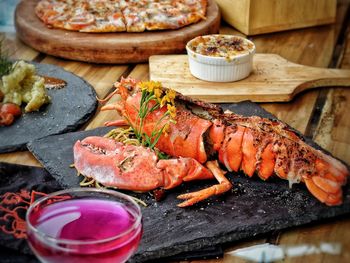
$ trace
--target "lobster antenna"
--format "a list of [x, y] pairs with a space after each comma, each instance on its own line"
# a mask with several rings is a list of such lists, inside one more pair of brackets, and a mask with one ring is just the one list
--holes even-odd
[[112, 97], [119, 92], [119, 89], [118, 88], [120, 84], [121, 83], [118, 82], [114, 83], [115, 90], [111, 93], [109, 95], [108, 94], [106, 98], [102, 99], [101, 99], [96, 96], [97, 101], [101, 103], [105, 103], [107, 101]]

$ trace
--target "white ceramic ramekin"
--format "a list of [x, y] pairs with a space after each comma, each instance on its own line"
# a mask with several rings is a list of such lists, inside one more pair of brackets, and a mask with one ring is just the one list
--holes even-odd
[[252, 70], [253, 55], [255, 54], [255, 45], [250, 41], [246, 39], [239, 36], [227, 35], [210, 35], [201, 37], [209, 37], [224, 36], [231, 37], [240, 38], [244, 41], [248, 41], [253, 47], [247, 51], [240, 54], [228, 57], [220, 57], [204, 55], [195, 52], [190, 48], [191, 42], [195, 40], [196, 38], [193, 39], [187, 43], [186, 48], [189, 60], [189, 66], [191, 74], [196, 77], [202, 80], [216, 82], [231, 82], [235, 81], [240, 80], [247, 77]]

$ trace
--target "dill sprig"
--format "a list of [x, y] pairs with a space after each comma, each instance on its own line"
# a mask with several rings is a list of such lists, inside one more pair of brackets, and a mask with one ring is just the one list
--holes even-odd
[[4, 39], [1, 39], [0, 42], [0, 77], [7, 75], [11, 73], [13, 69], [13, 62], [9, 60], [8, 56], [3, 49], [3, 43]]
[[[134, 129], [134, 133], [137, 138], [141, 143], [142, 145], [150, 148], [154, 150], [156, 145], [162, 134], [166, 135], [169, 128], [170, 123], [175, 123], [176, 110], [174, 101], [175, 97], [175, 91], [169, 89], [165, 91], [162, 88], [160, 82], [148, 81], [146, 82], [141, 82], [139, 85], [142, 93], [141, 97], [140, 106], [138, 114], [138, 124]], [[166, 109], [164, 113], [158, 120], [150, 134], [151, 135], [146, 134], [143, 130], [144, 123], [148, 115], [156, 110], [161, 109], [163, 106]], [[158, 153], [159, 158], [166, 158], [166, 155]]]

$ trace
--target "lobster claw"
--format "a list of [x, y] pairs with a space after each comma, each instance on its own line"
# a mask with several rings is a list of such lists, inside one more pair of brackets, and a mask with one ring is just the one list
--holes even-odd
[[163, 185], [163, 180], [162, 175], [156, 167], [157, 159], [156, 155], [148, 149], [141, 147], [137, 147], [130, 145], [125, 145], [112, 139], [94, 136], [88, 137], [81, 141], [77, 141], [74, 146], [74, 163], [78, 172], [88, 177], [91, 177], [103, 185], [123, 189], [138, 191], [148, 191], [154, 189]]
[[223, 193], [229, 190], [232, 186], [218, 167], [217, 163], [208, 162], [208, 166], [209, 170], [193, 158], [178, 158], [166, 160], [159, 160], [154, 152], [147, 148], [141, 146], [127, 145], [108, 138], [93, 136], [76, 142], [74, 146], [74, 162], [76, 169], [87, 177], [91, 177], [100, 183], [108, 187], [114, 187], [122, 189], [137, 191], [149, 191], [161, 187], [168, 189], [174, 188], [184, 182], [194, 180], [211, 179], [215, 176], [219, 184], [200, 191], [178, 196], [182, 199], [189, 199], [178, 205], [181, 207], [192, 205], [211, 196]]

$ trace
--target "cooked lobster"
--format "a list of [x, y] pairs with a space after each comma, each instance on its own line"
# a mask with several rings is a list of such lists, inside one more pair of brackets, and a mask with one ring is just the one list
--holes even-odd
[[[141, 126], [139, 117], [140, 103], [144, 99], [138, 81], [131, 79], [124, 79], [120, 82], [115, 84], [116, 90], [113, 94], [121, 94], [121, 100], [115, 104], [103, 106], [102, 110], [116, 109], [125, 119], [107, 123], [105, 125], [129, 125], [136, 129], [141, 129], [144, 134], [150, 137], [155, 129], [168, 125], [166, 132], [159, 137], [155, 145], [158, 149], [172, 156], [192, 158], [201, 163], [206, 163], [208, 159], [217, 159], [227, 170], [236, 172], [241, 170], [250, 177], [256, 173], [261, 179], [266, 180], [274, 174], [283, 179], [289, 180], [290, 184], [304, 182], [308, 190], [320, 201], [330, 206], [342, 204], [342, 187], [346, 182], [349, 172], [347, 167], [341, 162], [327, 154], [308, 145], [290, 128], [282, 122], [259, 117], [258, 116], [246, 117], [229, 112], [224, 112], [219, 106], [192, 99], [176, 93], [176, 115], [173, 122], [169, 124], [169, 118], [161, 118], [167, 110], [165, 106], [156, 108], [146, 116]], [[204, 196], [205, 188], [202, 193], [194, 193], [184, 197], [190, 200], [182, 206], [191, 205], [215, 193], [209, 191]], [[133, 182], [127, 187], [132, 190], [139, 190], [147, 180], [146, 175], [142, 175], [142, 179]], [[99, 176], [99, 172], [93, 173], [92, 166], [83, 170], [76, 162], [79, 171], [95, 178]], [[105, 162], [92, 156], [94, 162], [89, 162], [89, 166], [94, 165], [112, 167], [111, 163]], [[147, 107], [153, 108], [155, 101], [149, 100]], [[96, 146], [99, 140], [95, 139]], [[214, 165], [210, 163], [212, 170]], [[115, 177], [119, 173], [115, 171]], [[221, 178], [219, 182], [224, 182]], [[157, 187], [162, 185], [153, 185]]]

